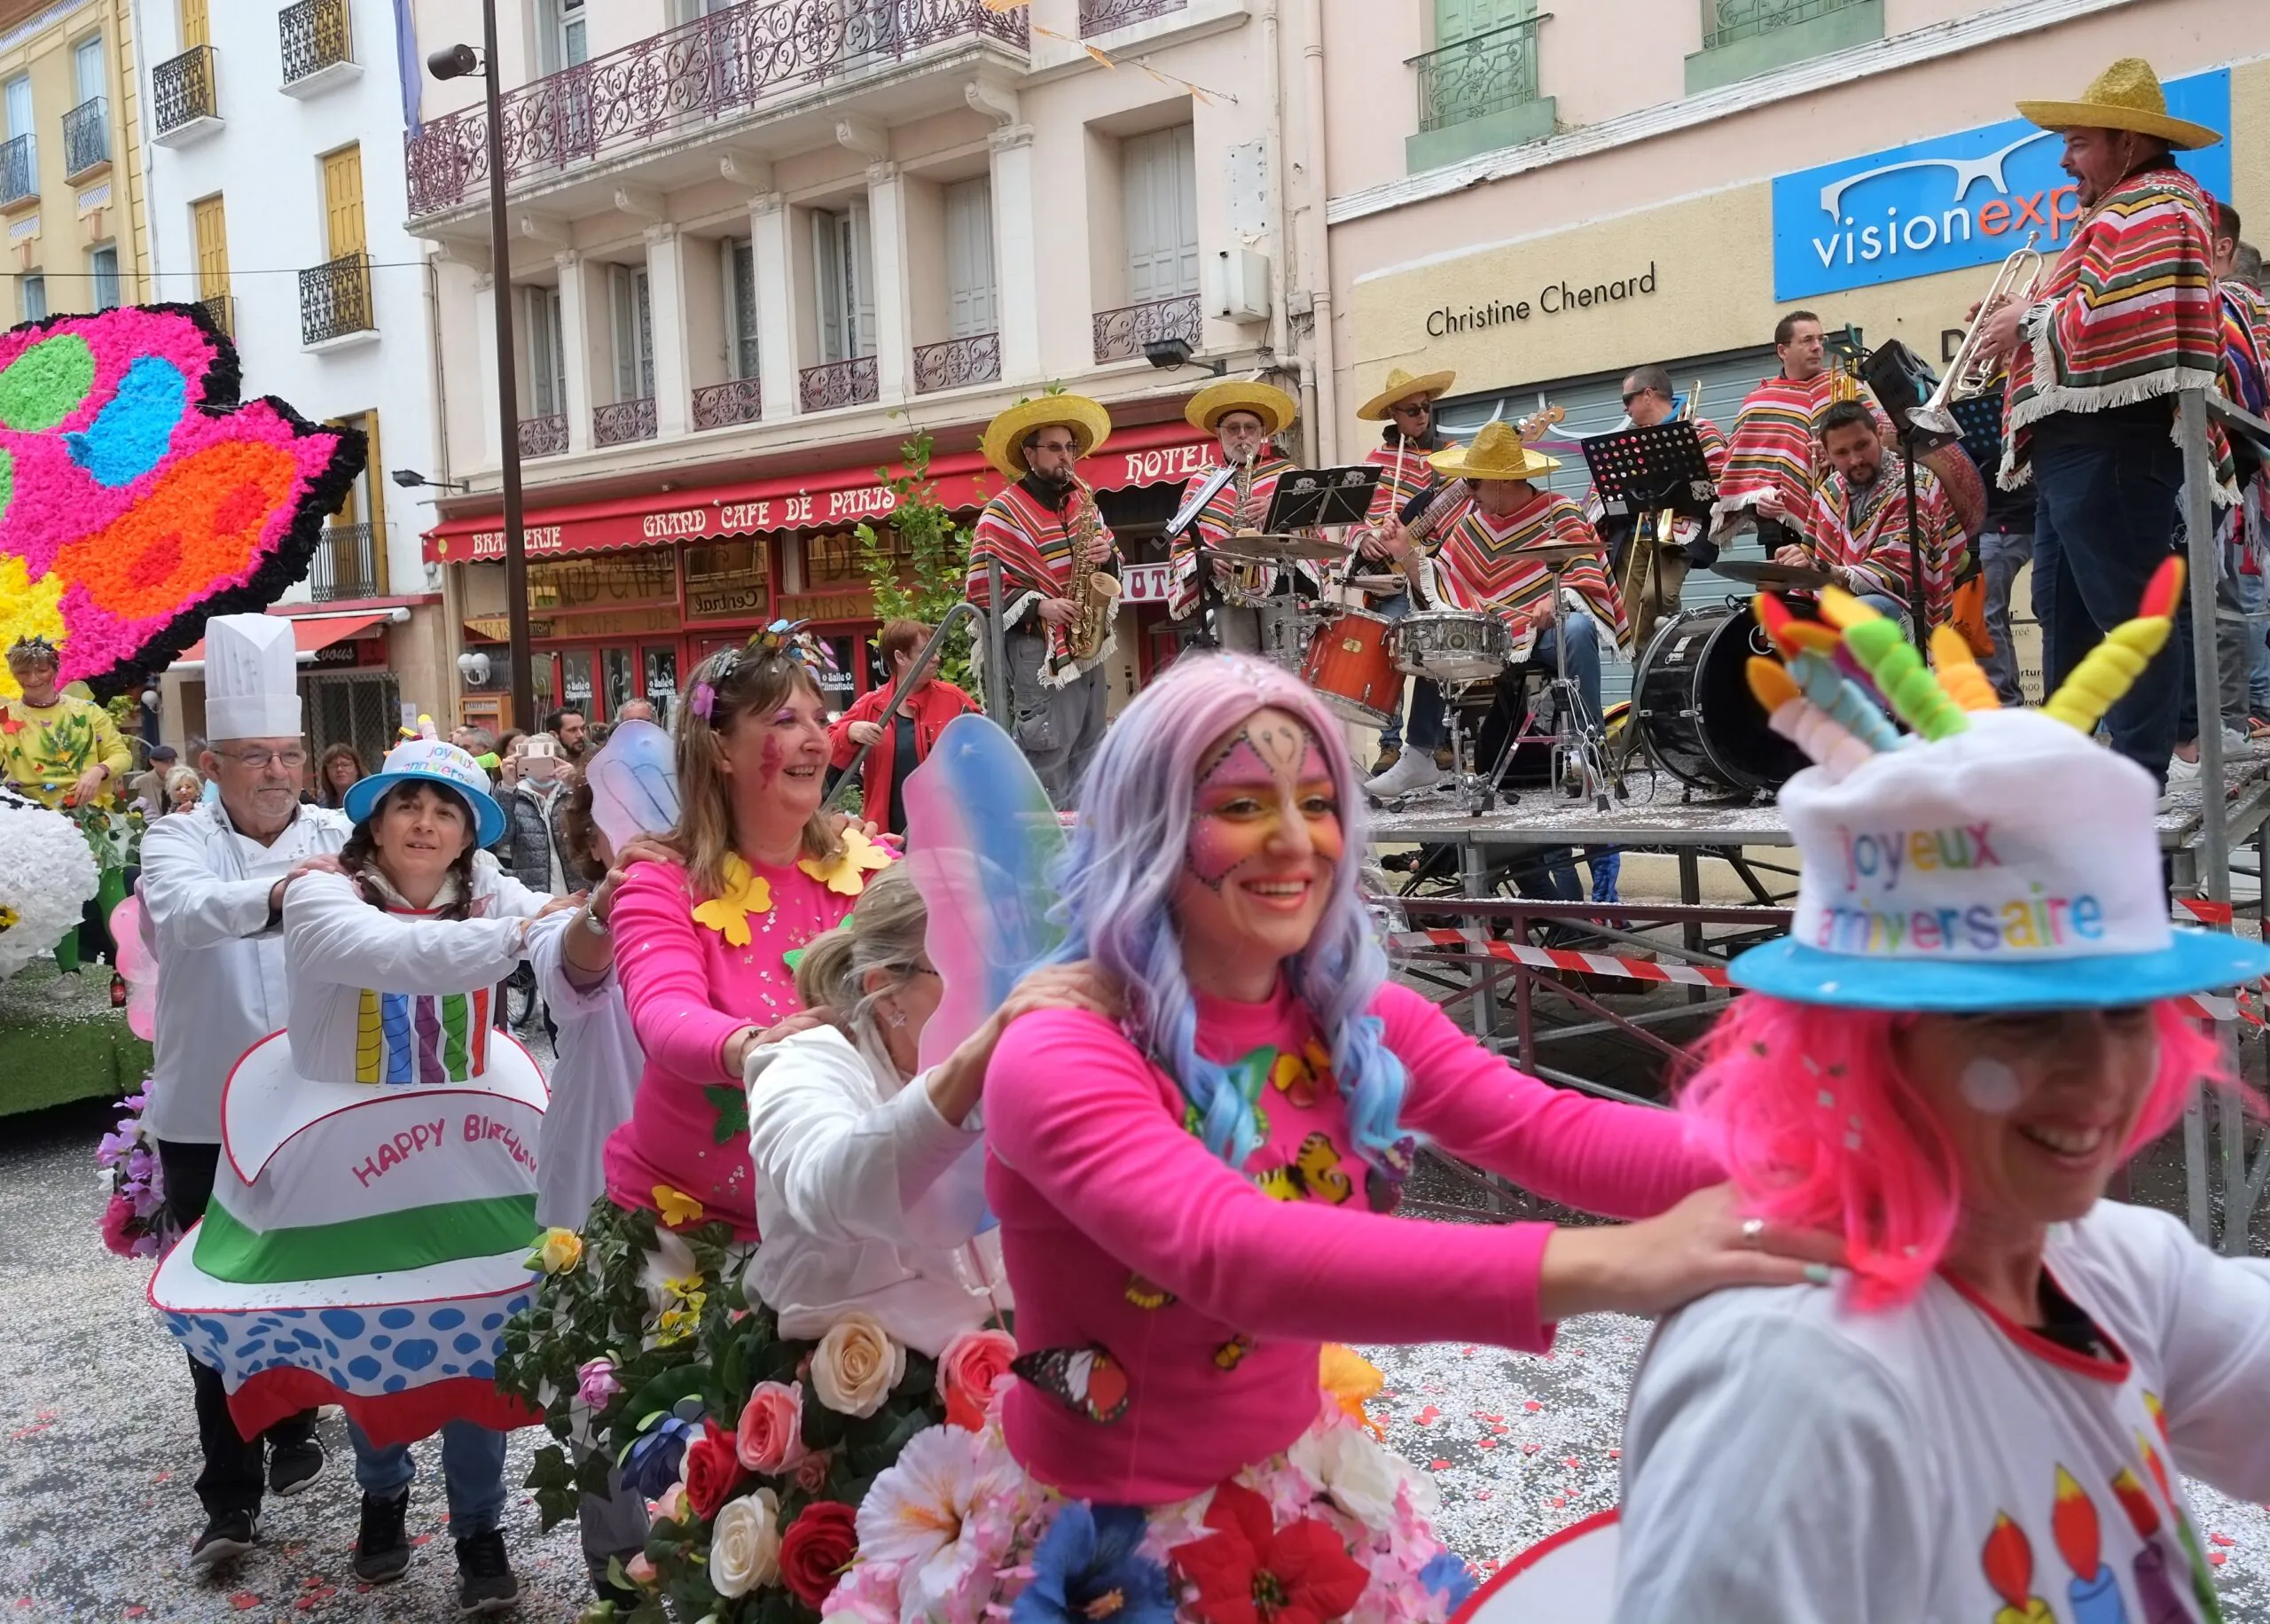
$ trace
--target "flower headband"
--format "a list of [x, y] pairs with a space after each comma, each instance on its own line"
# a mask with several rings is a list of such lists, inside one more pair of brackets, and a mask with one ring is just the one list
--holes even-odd
[[60, 665], [59, 649], [44, 636], [33, 635], [20, 637], [11, 644], [7, 652], [7, 660], [10, 664], [43, 661], [49, 664]]
[[826, 643], [806, 629], [810, 621], [778, 620], [754, 634], [743, 645], [712, 657], [715, 665], [709, 675], [695, 683], [690, 700], [691, 710], [706, 723], [711, 722], [718, 686], [729, 681], [746, 661], [752, 665], [783, 658], [792, 660], [812, 670], [839, 671], [834, 654]]

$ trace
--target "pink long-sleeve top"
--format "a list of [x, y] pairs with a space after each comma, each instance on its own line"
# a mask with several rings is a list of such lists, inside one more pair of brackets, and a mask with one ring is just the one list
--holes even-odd
[[655, 1208], [654, 1186], [666, 1185], [702, 1202], [705, 1220], [728, 1220], [743, 1240], [756, 1237], [754, 1181], [745, 1127], [720, 1142], [716, 1132], [721, 1108], [742, 1111], [743, 1081], [723, 1064], [724, 1044], [743, 1026], [770, 1027], [800, 1009], [786, 955], [840, 922], [856, 902], [794, 866], [749, 865], [771, 889], [771, 911], [748, 916], [749, 942], [742, 948], [692, 916], [697, 899], [680, 864], [651, 861], [632, 866], [614, 902], [610, 923], [617, 943], [616, 968], [632, 1026], [646, 1058], [630, 1118], [610, 1135], [604, 1156], [607, 1193], [619, 1206]]
[[[1352, 1150], [1343, 1107], [1307, 1009], [1283, 983], [1272, 1000], [1255, 1005], [1198, 996], [1197, 1050], [1231, 1068], [1263, 1115], [1266, 1141], [1239, 1171], [1221, 1161], [1187, 1126], [1181, 1092], [1108, 1021], [1084, 1012], [1046, 1010], [1015, 1020], [995, 1050], [986, 1081], [987, 1187], [1016, 1300], [1019, 1350], [1068, 1371], [1076, 1399], [1085, 1362], [1068, 1355], [1101, 1348], [1123, 1372], [1129, 1400], [1116, 1420], [1100, 1421], [1028, 1378], [1007, 1395], [1003, 1421], [1013, 1454], [1038, 1477], [1066, 1494], [1112, 1503], [1158, 1504], [1190, 1496], [1289, 1445], [1317, 1419], [1321, 1342], [1479, 1342], [1544, 1352], [1552, 1340], [1537, 1300], [1547, 1225], [1464, 1226], [1403, 1219], [1371, 1210], [1385, 1191]], [[1561, 1203], [1617, 1217], [1649, 1216], [1722, 1175], [1685, 1145], [1677, 1116], [1553, 1089], [1491, 1055], [1415, 992], [1389, 985], [1370, 1006], [1410, 1076], [1401, 1120], [1452, 1152]]]

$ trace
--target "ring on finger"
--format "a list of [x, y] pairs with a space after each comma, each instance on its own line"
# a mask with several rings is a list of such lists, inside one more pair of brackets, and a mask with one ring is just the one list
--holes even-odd
[[1753, 1249], [1762, 1248], [1762, 1238], [1765, 1224], [1762, 1218], [1751, 1217], [1743, 1221], [1739, 1230], [1742, 1245]]

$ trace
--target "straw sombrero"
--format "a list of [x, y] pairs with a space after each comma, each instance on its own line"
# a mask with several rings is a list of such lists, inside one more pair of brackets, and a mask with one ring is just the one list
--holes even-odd
[[1223, 417], [1233, 410], [1247, 410], [1262, 418], [1265, 433], [1273, 436], [1293, 423], [1298, 409], [1292, 396], [1276, 386], [1253, 380], [1225, 379], [1197, 392], [1186, 409], [1186, 421], [1203, 433], [1214, 433]]
[[1014, 480], [1028, 473], [1022, 442], [1037, 429], [1061, 425], [1075, 434], [1078, 456], [1084, 457], [1100, 447], [1108, 439], [1112, 426], [1106, 409], [1093, 399], [1069, 393], [1046, 394], [1015, 403], [991, 420], [981, 438], [980, 449], [990, 465]]
[[1562, 465], [1555, 459], [1530, 450], [1515, 427], [1500, 419], [1486, 423], [1468, 444], [1433, 453], [1428, 459], [1431, 466], [1448, 478], [1507, 480], [1528, 480], [1558, 469]]
[[1398, 367], [1390, 371], [1381, 392], [1359, 407], [1356, 415], [1361, 420], [1378, 421], [1387, 418], [1392, 407], [1397, 403], [1417, 394], [1430, 402], [1449, 391], [1455, 379], [1454, 371], [1444, 371], [1414, 376]]
[[2192, 150], [2218, 144], [2223, 137], [2211, 127], [2169, 116], [2162, 84], [2149, 64], [2139, 57], [2118, 59], [2088, 85], [2078, 101], [2021, 101], [2016, 105], [2019, 114], [2031, 123], [2048, 129], [2104, 129], [2135, 132], [2161, 138], [2178, 150]]

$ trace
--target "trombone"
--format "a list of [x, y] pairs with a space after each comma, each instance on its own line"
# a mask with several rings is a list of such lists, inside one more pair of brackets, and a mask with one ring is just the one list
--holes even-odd
[[1911, 423], [1927, 433], [1953, 437], [1961, 433], [1951, 410], [1954, 404], [1990, 394], [2000, 369], [2000, 358], [1983, 354], [1982, 333], [1990, 315], [2012, 298], [2031, 303], [2044, 266], [2044, 256], [2034, 248], [2039, 233], [2031, 232], [2024, 245], [2007, 256], [1969, 325], [1948, 369], [1928, 400], [1909, 413]]

